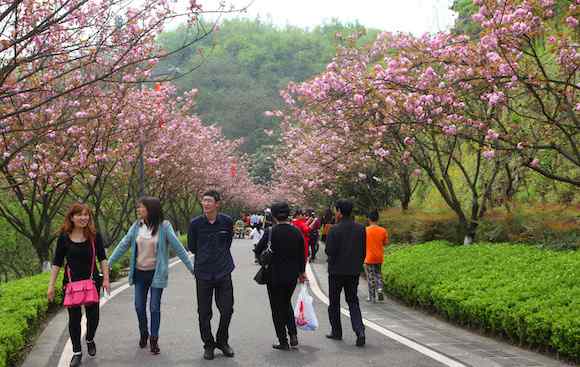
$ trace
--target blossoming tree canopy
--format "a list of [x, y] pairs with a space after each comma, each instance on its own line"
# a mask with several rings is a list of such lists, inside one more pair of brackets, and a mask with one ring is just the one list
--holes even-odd
[[[540, 55], [538, 42], [544, 34], [556, 27], [552, 21], [554, 1], [477, 1], [482, 8], [475, 17], [485, 29], [480, 41], [444, 33], [417, 38], [407, 35], [383, 33], [370, 48], [357, 47], [354, 41], [340, 50], [325, 72], [304, 83], [291, 85], [282, 93], [287, 105], [286, 113], [269, 113], [283, 118], [283, 140], [290, 148], [280, 156], [277, 166], [281, 186], [291, 183], [299, 193], [308, 193], [336, 182], [337, 173], [347, 172], [355, 179], [360, 172], [373, 161], [386, 159], [393, 152], [398, 152], [398, 162], [408, 166], [413, 162], [426, 172], [447, 203], [456, 213], [468, 232], [468, 237], [473, 236], [478, 219], [484, 214], [495, 183], [504, 170], [514, 170], [522, 164], [548, 177], [579, 186], [577, 137], [579, 133], [577, 91], [578, 56], [572, 45], [577, 43], [577, 4], [571, 4], [566, 11], [566, 27], [560, 31], [558, 45]], [[457, 170], [472, 194], [472, 201], [464, 204], [450, 176], [450, 170]], [[565, 166], [544, 167], [541, 162], [546, 153], [558, 155]]]
[[[7, 141], [0, 146], [0, 165], [7, 164], [25, 144], [38, 144], [37, 137], [42, 138], [58, 129], [67, 129], [74, 125], [81, 125], [94, 114], [94, 105], [86, 102], [93, 96], [112, 99], [118, 97], [119, 89], [131, 88], [137, 81], [149, 80], [154, 64], [168, 52], [158, 49], [154, 41], [156, 36], [163, 28], [165, 21], [177, 15], [173, 2], [154, 0], [141, 1], [136, 4], [127, 0], [108, 1], [90, 0], [68, 1], [25, 0], [25, 1], [0, 1], [0, 56], [2, 63], [0, 70], [0, 132], [5, 139], [18, 139], [9, 147]], [[201, 11], [201, 6], [194, 1], [185, 16], [193, 23]]]

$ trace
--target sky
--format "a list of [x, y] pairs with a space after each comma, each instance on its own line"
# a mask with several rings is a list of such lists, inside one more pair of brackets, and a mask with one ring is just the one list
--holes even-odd
[[[254, 18], [259, 15], [261, 19], [270, 20], [275, 24], [282, 26], [288, 24], [303, 27], [312, 27], [335, 18], [343, 22], [353, 21], [357, 20], [364, 26], [392, 32], [400, 31], [420, 35], [426, 32], [435, 32], [448, 30], [453, 24], [454, 18], [453, 12], [449, 8], [453, 0], [291, 0], [198, 0], [205, 10], [215, 10], [220, 2], [238, 8], [242, 8], [250, 4], [245, 14], [238, 14], [228, 17], [245, 17]], [[190, 0], [176, 0], [181, 5], [187, 5]]]

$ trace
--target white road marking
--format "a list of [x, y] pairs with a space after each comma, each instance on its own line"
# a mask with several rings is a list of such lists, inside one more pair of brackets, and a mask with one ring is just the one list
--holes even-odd
[[[70, 337], [69, 338], [66, 343], [58, 363], [58, 367], [65, 367], [69, 366], [71, 360], [73, 355], [72, 343]], [[129, 283], [126, 283], [111, 292], [108, 298], [100, 298], [100, 306], [101, 307], [112, 299], [119, 294], [130, 287]], [[81, 335], [81, 342], [86, 334], [86, 319], [84, 313], [81, 322], [81, 326], [82, 330]], [[175, 265], [181, 261], [179, 260], [175, 260], [169, 264], [169, 269]]]
[[[364, 325], [387, 337], [396, 341], [404, 345], [449, 367], [467, 367], [466, 365], [461, 363], [438, 352], [414, 341], [381, 326], [367, 319], [363, 318]], [[306, 271], [312, 293], [321, 301], [327, 305], [329, 304], [328, 298], [322, 291], [318, 284], [310, 264], [307, 264]], [[350, 318], [349, 310], [341, 307], [341, 313]]]
[[[396, 333], [381, 326], [368, 319], [363, 318], [363, 323], [368, 327], [387, 337], [400, 343], [449, 367], [467, 367], [467, 366], [436, 351]], [[327, 297], [322, 291], [317, 282], [310, 264], [307, 264], [306, 271], [309, 281], [309, 286], [312, 292], [319, 300], [328, 305], [329, 301]], [[73, 354], [71, 341], [69, 337], [66, 343], [58, 363], [58, 367], [67, 367]], [[130, 287], [128, 283], [113, 290], [108, 298], [101, 298], [100, 303], [100, 308], [116, 296]], [[82, 330], [81, 341], [86, 334], [86, 320], [84, 314], [81, 323]], [[341, 313], [350, 318], [349, 310], [341, 308]], [[181, 261], [175, 260], [169, 264], [169, 269]]]

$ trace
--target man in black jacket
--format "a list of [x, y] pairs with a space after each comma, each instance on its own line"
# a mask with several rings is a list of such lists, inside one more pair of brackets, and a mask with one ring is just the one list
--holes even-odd
[[345, 296], [349, 309], [352, 327], [357, 336], [356, 345], [360, 347], [365, 346], [365, 332], [357, 293], [360, 274], [366, 254], [366, 232], [364, 226], [355, 222], [352, 217], [353, 202], [346, 200], [340, 200], [335, 203], [337, 224], [332, 227], [328, 235], [325, 250], [328, 257], [329, 289], [329, 303], [328, 312], [332, 331], [326, 338], [337, 340], [342, 340], [342, 331], [340, 311], [340, 295], [344, 287]]
[[[220, 200], [220, 194], [213, 189], [203, 193], [202, 204], [204, 214], [193, 219], [189, 225], [188, 236], [188, 248], [195, 254], [194, 269], [198, 307], [199, 324], [201, 336], [204, 343], [204, 358], [210, 360], [214, 358], [214, 349], [219, 348], [226, 357], [234, 357], [234, 350], [228, 345], [229, 331], [229, 326], [233, 313], [233, 287], [231, 274], [235, 267], [230, 250], [233, 238], [233, 220], [228, 216], [218, 212]], [[212, 306], [212, 300], [214, 292], [217, 307], [220, 313], [220, 319], [217, 334], [215, 340], [211, 330]]]

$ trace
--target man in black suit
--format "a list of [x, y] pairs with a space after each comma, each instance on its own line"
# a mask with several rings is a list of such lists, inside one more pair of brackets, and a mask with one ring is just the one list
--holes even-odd
[[332, 331], [326, 338], [337, 340], [342, 340], [342, 329], [340, 311], [340, 296], [344, 287], [345, 296], [349, 309], [352, 327], [357, 337], [356, 345], [362, 348], [365, 344], [365, 331], [357, 294], [358, 290], [359, 277], [366, 254], [366, 232], [364, 226], [355, 222], [352, 217], [353, 202], [342, 199], [335, 203], [336, 212], [335, 216], [337, 224], [332, 227], [328, 235], [325, 250], [328, 257], [329, 289], [329, 302], [328, 313]]

